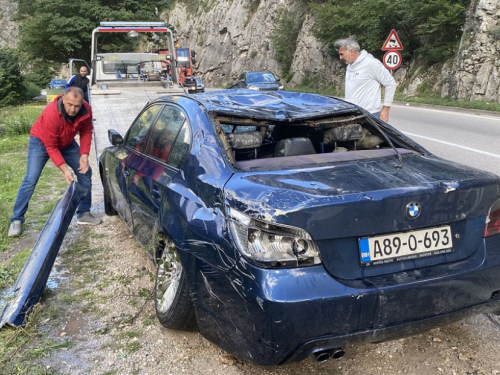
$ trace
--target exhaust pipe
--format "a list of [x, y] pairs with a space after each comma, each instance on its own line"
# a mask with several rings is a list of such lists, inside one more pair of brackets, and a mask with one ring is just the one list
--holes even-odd
[[336, 348], [331, 350], [331, 358], [334, 359], [341, 359], [345, 354], [345, 352], [343, 348]]
[[337, 348], [333, 349], [325, 350], [317, 352], [313, 354], [317, 362], [324, 362], [330, 359], [330, 358], [334, 359], [338, 359], [342, 358], [345, 354], [345, 353], [344, 349], [340, 348]]
[[317, 362], [324, 362], [330, 359], [330, 353], [327, 352], [329, 351], [319, 351], [321, 352], [316, 352], [315, 351], [314, 356]]

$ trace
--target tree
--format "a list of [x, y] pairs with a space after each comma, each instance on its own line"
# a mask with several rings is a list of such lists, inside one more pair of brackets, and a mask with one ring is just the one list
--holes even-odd
[[23, 79], [19, 67], [19, 62], [17, 53], [15, 50], [8, 48], [0, 48], [0, 106], [16, 105], [21, 103], [25, 95], [25, 88], [23, 84]]
[[[380, 59], [383, 54], [381, 50], [382, 45], [392, 29], [396, 29], [405, 49], [401, 52], [404, 57], [414, 57], [418, 53], [430, 64], [446, 58], [453, 55], [461, 35], [461, 29], [465, 20], [465, 10], [471, 0], [359, 0], [352, 2], [346, 2], [342, 0], [329, 0], [323, 1], [319, 0], [311, 5], [316, 21], [316, 30], [315, 35], [319, 40], [332, 47], [335, 40], [344, 38], [350, 35], [356, 35], [362, 48], [366, 49]], [[334, 51], [330, 51], [333, 55], [337, 55]]]
[[[92, 30], [98, 26], [101, 21], [132, 21], [136, 20], [147, 21], [157, 20], [156, 11], [153, 0], [92, 0], [88, 1], [66, 0], [39, 0], [34, 2], [30, 0], [19, 0], [18, 13], [18, 19], [21, 23], [20, 30], [20, 48], [30, 55], [29, 58], [41, 58], [47, 61], [53, 62], [53, 66], [67, 62], [70, 57], [86, 60], [90, 57]], [[114, 40], [121, 40], [122, 36], [115, 35], [107, 39]]]
[[297, 39], [304, 20], [304, 14], [300, 11], [296, 9], [292, 10], [286, 9], [288, 10], [282, 9], [278, 15], [274, 31], [271, 36], [271, 40], [275, 54], [274, 58], [281, 64], [283, 74], [285, 79], [288, 81], [292, 78], [291, 65], [293, 61], [293, 56], [297, 46]]

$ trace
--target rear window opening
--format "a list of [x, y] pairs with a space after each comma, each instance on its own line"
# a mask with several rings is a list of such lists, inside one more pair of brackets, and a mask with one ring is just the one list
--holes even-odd
[[[376, 157], [388, 156], [413, 152], [404, 146], [396, 152], [387, 140], [388, 136], [381, 133], [370, 119], [358, 112], [354, 115], [345, 115], [320, 119], [308, 119], [294, 122], [266, 121], [218, 116], [216, 120], [218, 133], [222, 143], [233, 166], [242, 171], [284, 169], [342, 161], [350, 161]], [[401, 147], [401, 143], [390, 139], [395, 147]]]

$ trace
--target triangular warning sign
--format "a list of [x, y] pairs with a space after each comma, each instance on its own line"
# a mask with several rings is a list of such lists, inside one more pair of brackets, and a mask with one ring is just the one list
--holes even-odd
[[382, 48], [383, 51], [390, 51], [403, 50], [403, 47], [397, 34], [395, 30], [393, 29], [390, 33], [384, 44]]

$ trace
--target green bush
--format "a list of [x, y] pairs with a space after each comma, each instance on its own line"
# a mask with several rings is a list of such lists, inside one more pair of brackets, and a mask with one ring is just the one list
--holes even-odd
[[25, 82], [24, 85], [26, 94], [25, 97], [28, 100], [30, 100], [38, 96], [40, 96], [41, 90], [39, 86], [32, 82]]
[[19, 67], [19, 58], [16, 50], [9, 48], [0, 48], [0, 107], [20, 104], [24, 98], [25, 94], [25, 89], [23, 85], [23, 79]]
[[293, 72], [291, 70], [291, 65], [293, 61], [293, 56], [297, 47], [298, 36], [304, 20], [304, 14], [297, 14], [297, 10], [295, 11], [282, 9], [279, 14], [276, 23], [276, 27], [271, 37], [271, 41], [273, 45], [275, 53], [275, 58], [280, 64], [282, 69], [283, 77], [287, 82], [290, 81], [293, 76]]

